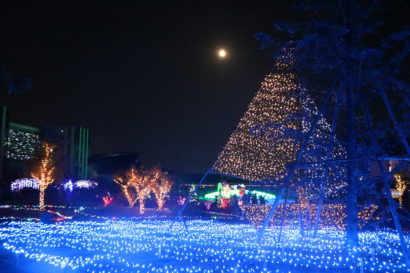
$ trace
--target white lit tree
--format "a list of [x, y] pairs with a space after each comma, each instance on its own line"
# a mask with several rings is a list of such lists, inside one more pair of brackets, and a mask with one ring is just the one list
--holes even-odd
[[42, 157], [38, 165], [35, 169], [31, 174], [32, 177], [38, 181], [39, 185], [39, 205], [40, 209], [44, 209], [45, 205], [45, 191], [48, 187], [50, 185], [55, 181], [55, 164], [53, 158], [53, 153], [55, 146], [47, 142], [42, 142]]

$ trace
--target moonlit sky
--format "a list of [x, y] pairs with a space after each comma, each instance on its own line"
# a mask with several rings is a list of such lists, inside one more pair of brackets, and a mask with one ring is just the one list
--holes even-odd
[[[257, 90], [264, 76], [271, 69], [271, 61], [266, 52], [260, 50], [252, 35], [258, 32], [270, 32], [272, 20], [293, 19], [294, 14], [288, 11], [290, 1], [277, 0], [270, 4], [233, 2], [228, 4], [205, 2], [200, 4], [195, 1], [188, 4], [153, 1], [129, 1], [100, 1], [83, 3], [52, 1], [34, 1], [29, 4], [11, 1], [0, 7], [0, 20], [2, 36], [0, 47], [0, 63], [5, 64], [12, 73], [33, 77], [32, 90], [9, 101], [12, 107], [11, 116], [13, 121], [29, 125], [38, 126], [43, 124], [84, 126], [91, 129], [91, 154], [125, 152], [140, 152], [144, 160], [181, 171], [202, 172], [212, 165]], [[228, 53], [223, 60], [216, 54], [221, 47]]]

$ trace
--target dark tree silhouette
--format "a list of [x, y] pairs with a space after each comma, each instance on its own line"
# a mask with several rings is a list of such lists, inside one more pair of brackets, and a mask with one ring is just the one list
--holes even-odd
[[1, 86], [5, 85], [8, 95], [12, 95], [19, 94], [28, 90], [31, 88], [32, 81], [31, 78], [27, 77], [14, 75], [9, 72], [4, 65], [0, 65], [0, 86]]

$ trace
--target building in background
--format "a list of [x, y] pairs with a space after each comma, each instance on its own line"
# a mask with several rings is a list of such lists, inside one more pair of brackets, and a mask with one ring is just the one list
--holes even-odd
[[12, 122], [11, 123], [8, 106], [1, 106], [0, 113], [0, 181], [7, 183], [15, 179], [29, 175], [32, 161], [36, 159], [41, 140], [49, 141], [57, 145], [57, 159], [62, 167], [60, 171], [64, 178], [75, 179], [88, 179], [89, 138], [90, 139], [89, 129], [81, 127], [60, 127], [50, 126], [34, 127]]
[[2, 106], [1, 109], [0, 144], [0, 180], [2, 181], [11, 179], [29, 171], [30, 161], [35, 158], [37, 149], [40, 143], [40, 131], [38, 128], [11, 122], [9, 116], [9, 110], [7, 106]]
[[5, 144], [5, 157], [9, 160], [26, 161], [35, 158], [37, 148], [40, 143], [40, 131], [38, 128], [20, 124], [9, 122], [8, 127], [8, 133]]
[[4, 179], [4, 175], [5, 165], [4, 167], [5, 161], [5, 152], [6, 154], [5, 147], [5, 143], [7, 139], [9, 122], [8, 120], [9, 118], [9, 112], [7, 107], [5, 106], [1, 106], [0, 111], [0, 162], [0, 182], [3, 183]]
[[71, 179], [82, 180], [88, 179], [88, 168], [89, 146], [89, 129], [81, 127], [69, 126], [71, 127], [62, 127], [58, 129], [59, 133], [57, 140], [64, 160], [65, 172], [64, 176], [71, 178]]

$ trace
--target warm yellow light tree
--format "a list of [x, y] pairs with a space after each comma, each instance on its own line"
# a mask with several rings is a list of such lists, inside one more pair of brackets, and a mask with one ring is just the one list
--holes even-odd
[[158, 168], [155, 168], [151, 170], [152, 180], [152, 189], [156, 198], [157, 205], [159, 210], [162, 210], [165, 203], [165, 198], [170, 191], [174, 183], [170, 180], [168, 176]]
[[[128, 202], [132, 208], [138, 200], [140, 213], [142, 215], [145, 211], [145, 199], [153, 189], [154, 176], [152, 175], [151, 171], [147, 171], [141, 168], [137, 169], [136, 167], [132, 167], [125, 175], [124, 177], [118, 176], [113, 180], [122, 187], [122, 191]], [[135, 197], [132, 190], [133, 188], [135, 192]]]
[[45, 205], [45, 191], [49, 185], [53, 183], [55, 179], [54, 175], [55, 167], [53, 159], [53, 152], [56, 146], [46, 142], [42, 142], [42, 152], [43, 154], [40, 163], [36, 168], [31, 174], [34, 179], [38, 180], [40, 193], [39, 194], [39, 205], [40, 209], [44, 209]]
[[407, 188], [409, 182], [403, 179], [401, 174], [395, 174], [394, 176], [396, 180], [396, 188], [399, 194], [399, 201], [400, 207], [402, 207], [403, 201], [403, 196]]
[[153, 181], [152, 176], [150, 171], [145, 171], [147, 170], [140, 169], [136, 174], [136, 179], [132, 186], [135, 190], [139, 204], [140, 214], [144, 214], [145, 210], [145, 201], [146, 197], [150, 194], [153, 188]]
[[127, 200], [129, 204], [129, 207], [133, 207], [136, 203], [137, 199], [133, 194], [130, 189], [137, 178], [136, 172], [136, 168], [131, 168], [125, 175], [124, 177], [118, 176], [114, 178], [114, 180], [121, 188], [122, 192]]

